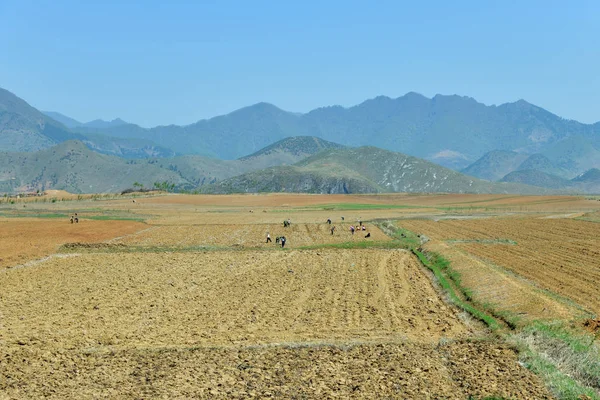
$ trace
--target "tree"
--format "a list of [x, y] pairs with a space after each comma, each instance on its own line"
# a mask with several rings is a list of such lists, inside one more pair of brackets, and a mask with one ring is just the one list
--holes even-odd
[[169, 191], [173, 191], [175, 187], [175, 184], [173, 183], [169, 183], [168, 181], [164, 181], [162, 182], [155, 182], [154, 185], [155, 188], [161, 190], [169, 192]]

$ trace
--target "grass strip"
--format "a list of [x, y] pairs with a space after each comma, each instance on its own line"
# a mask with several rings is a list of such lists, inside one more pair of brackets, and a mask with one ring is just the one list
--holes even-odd
[[494, 331], [500, 328], [500, 325], [496, 319], [492, 317], [468, 303], [462, 300], [460, 296], [457, 295], [453, 284], [452, 285], [444, 270], [448, 269], [449, 262], [437, 254], [433, 261], [431, 261], [420, 251], [414, 248], [410, 250], [418, 257], [422, 264], [432, 271], [434, 275], [453, 303], [460, 308], [470, 314], [475, 318], [483, 322]]
[[106, 215], [96, 215], [92, 216], [86, 216], [85, 219], [94, 220], [98, 220], [103, 221], [107, 220], [126, 221], [145, 222], [145, 219], [140, 217], [128, 217], [124, 216]]
[[329, 249], [393, 249], [406, 248], [401, 242], [396, 240], [388, 241], [369, 241], [365, 240], [363, 241], [357, 241], [337, 243], [322, 244], [303, 246], [295, 248], [301, 250]]
[[520, 351], [521, 362], [528, 368], [541, 377], [556, 397], [560, 399], [589, 399], [600, 400], [600, 349], [594, 335], [577, 333], [560, 322], [549, 323], [534, 322], [516, 334], [509, 336], [508, 340], [516, 346]]

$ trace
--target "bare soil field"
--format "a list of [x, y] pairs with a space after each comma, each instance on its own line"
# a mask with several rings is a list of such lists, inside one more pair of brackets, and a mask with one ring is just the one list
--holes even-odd
[[300, 399], [362, 398], [421, 399], [481, 399], [492, 395], [513, 399], [548, 399], [552, 398], [539, 379], [517, 363], [515, 351], [503, 345], [490, 342], [459, 341], [442, 345], [404, 343], [358, 344], [341, 347], [325, 345], [309, 346], [262, 346], [238, 348], [212, 347], [168, 349], [134, 349], [83, 352], [22, 347], [8, 350], [0, 349], [0, 398], [4, 392], [7, 398], [93, 399], [98, 398], [131, 399], [177, 398], [230, 399], [265, 398]]
[[[540, 379], [520, 364], [516, 351], [488, 335], [488, 330], [448, 303], [430, 274], [411, 253], [398, 249], [351, 248], [366, 241], [389, 243], [390, 239], [374, 224], [377, 219], [402, 219], [396, 224], [433, 238], [426, 246], [434, 246], [464, 272], [469, 284], [479, 284], [481, 298], [503, 304], [507, 311], [527, 313], [526, 317], [571, 318], [580, 310], [557, 300], [529, 282], [533, 280], [590, 308], [596, 304], [591, 288], [597, 277], [591, 265], [598, 258], [597, 223], [562, 218], [597, 213], [600, 203], [566, 196], [424, 195], [323, 196], [279, 194], [272, 195], [206, 196], [165, 195], [135, 198], [27, 203], [27, 209], [47, 213], [80, 211], [80, 215], [144, 218], [147, 222], [82, 220], [77, 226], [62, 220], [18, 218], [19, 208], [3, 204], [0, 211], [13, 213], [14, 218], [0, 219], [0, 379], [0, 399], [43, 398], [367, 398], [462, 399], [492, 396], [523, 399], [552, 398]], [[525, 275], [527, 256], [538, 270], [558, 274], [562, 265], [569, 291], [538, 272]], [[286, 250], [265, 241], [268, 231], [272, 237], [286, 235]], [[369, 230], [351, 235], [348, 227], [361, 219]], [[332, 218], [336, 231], [332, 236], [326, 218]], [[76, 244], [50, 257], [64, 244]], [[580, 287], [585, 295], [576, 298], [574, 287]], [[283, 219], [293, 220], [290, 228], [282, 227]], [[520, 262], [508, 265], [501, 264], [508, 259]], [[562, 250], [572, 255], [562, 258]]]
[[11, 398], [185, 397], [220, 398], [273, 397], [367, 397], [456, 398], [497, 394], [521, 398], [550, 398], [547, 391], [536, 377], [517, 363], [515, 351], [493, 341], [469, 342], [476, 328], [465, 323], [453, 308], [442, 302], [428, 277], [411, 254], [401, 250], [330, 250], [127, 254], [90, 254], [50, 260], [31, 267], [0, 272], [0, 287], [11, 288], [0, 294], [2, 333], [0, 337], [0, 392]]
[[58, 247], [65, 243], [73, 242], [92, 243], [104, 241], [119, 236], [134, 233], [144, 228], [145, 224], [129, 221], [95, 221], [83, 220], [77, 224], [70, 224], [68, 219], [53, 220], [45, 219], [14, 218], [10, 219], [0, 219], [0, 269], [25, 263], [55, 253]]
[[479, 259], [504, 268], [536, 283], [541, 287], [569, 298], [596, 314], [600, 313], [600, 294], [598, 290], [600, 286], [600, 224], [592, 222], [563, 218], [503, 218], [475, 220], [405, 220], [398, 223], [407, 229], [427, 235], [434, 239], [445, 241], [452, 246]]
[[[175, 225], [163, 226], [155, 226], [133, 235], [127, 236], [112, 242], [131, 245], [152, 246], [176, 246], [180, 247], [199, 246], [233, 246], [254, 248], [259, 247], [269, 248], [277, 245], [275, 239], [279, 236], [286, 236], [286, 247], [291, 248], [314, 245], [361, 241], [386, 241], [391, 239], [378, 228], [371, 224], [365, 224], [366, 231], [356, 231], [353, 235], [349, 229], [350, 224], [316, 224], [294, 223], [290, 226], [284, 228], [281, 223], [276, 224], [198, 225], [179, 226]], [[266, 239], [267, 232], [271, 235], [272, 242], [267, 244]], [[331, 235], [331, 229], [335, 225], [335, 232]], [[370, 238], [365, 238], [366, 234], [370, 234]]]
[[269, 251], [132, 254], [87, 254], [61, 259], [52, 259], [33, 267], [0, 273], [0, 286], [4, 288], [0, 301], [4, 329], [1, 339], [4, 344], [14, 345], [20, 343], [48, 346], [58, 343], [64, 348], [94, 348], [100, 346], [132, 347], [258, 344], [323, 340], [393, 340], [405, 338], [421, 342], [436, 342], [443, 337], [457, 338], [469, 336], [469, 330], [458, 318], [457, 313], [444, 304], [411, 254], [401, 250], [312, 250], [308, 251]]

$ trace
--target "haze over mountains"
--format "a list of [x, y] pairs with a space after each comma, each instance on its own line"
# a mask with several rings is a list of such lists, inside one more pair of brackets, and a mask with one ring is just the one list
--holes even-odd
[[100, 119], [98, 119], [85, 123], [80, 122], [74, 119], [57, 112], [47, 111], [42, 111], [42, 113], [55, 120], [61, 123], [69, 128], [80, 128], [102, 129], [111, 128], [119, 126], [128, 124], [128, 123], [119, 118], [117, 118], [111, 121], [107, 121]]
[[[266, 179], [263, 186], [278, 190], [294, 188], [318, 192], [319, 183], [303, 181], [300, 175], [327, 178], [325, 186], [331, 187], [326, 163], [316, 167], [303, 164], [305, 157], [316, 157], [321, 149], [338, 148], [342, 155], [354, 150], [341, 147], [378, 146], [389, 153], [364, 152], [391, 162], [395, 167], [386, 169], [390, 177], [399, 168], [397, 152], [419, 157], [470, 175], [466, 180], [478, 183], [465, 188], [463, 175], [447, 175], [452, 185], [442, 186], [422, 173], [416, 182], [388, 179], [364, 170], [357, 171], [357, 165], [338, 163], [340, 176], [354, 179], [352, 185], [363, 191], [458, 191], [503, 192], [507, 187], [522, 192], [537, 192], [530, 187], [503, 185], [486, 188], [472, 177], [491, 181], [516, 182], [555, 190], [588, 191], [595, 187], [589, 179], [575, 184], [573, 179], [600, 165], [600, 123], [586, 124], [564, 119], [522, 100], [497, 106], [487, 106], [469, 97], [437, 95], [430, 99], [416, 93], [410, 93], [395, 99], [381, 96], [348, 108], [337, 106], [319, 108], [304, 114], [288, 112], [267, 103], [260, 103], [220, 116], [185, 126], [162, 126], [146, 129], [119, 119], [82, 123], [57, 112], [42, 113], [8, 91], [0, 89], [0, 151], [19, 153], [20, 160], [32, 160], [25, 154], [46, 149], [69, 140], [78, 140], [96, 153], [121, 157], [124, 164], [134, 169], [142, 165], [167, 164], [179, 178], [154, 171], [158, 179], [165, 179], [189, 189], [211, 184], [212, 190], [222, 190], [218, 183], [228, 178], [228, 188], [243, 191], [242, 183], [258, 190], [264, 190], [247, 180]], [[303, 183], [271, 183], [259, 170], [271, 167], [277, 176]], [[22, 187], [43, 181], [59, 183], [60, 179], [22, 180]], [[414, 162], [410, 165], [431, 170], [431, 166]], [[103, 185], [111, 190], [120, 190], [119, 185]], [[97, 159], [89, 154], [85, 155], [101, 164], [105, 159]], [[89, 190], [79, 185], [71, 186], [79, 191]], [[297, 139], [274, 143], [290, 137]], [[593, 182], [595, 175], [590, 173], [589, 177]]]

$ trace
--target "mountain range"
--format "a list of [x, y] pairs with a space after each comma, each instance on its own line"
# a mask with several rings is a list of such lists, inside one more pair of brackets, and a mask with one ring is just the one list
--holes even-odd
[[[357, 193], [384, 192], [438, 192], [547, 194], [547, 189], [511, 183], [494, 183], [470, 177], [422, 159], [373, 147], [347, 148], [312, 137], [296, 137], [286, 139], [258, 153], [235, 160], [222, 160], [200, 156], [188, 155], [169, 158], [156, 158], [129, 160], [92, 151], [82, 141], [67, 141], [50, 148], [35, 152], [17, 153], [0, 153], [0, 191], [17, 192], [53, 189], [62, 189], [75, 193], [119, 191], [138, 183], [151, 188], [155, 182], [168, 182], [180, 190], [197, 190], [207, 193], [258, 192]], [[301, 160], [292, 165], [282, 165], [278, 162], [282, 157], [291, 161], [295, 158]], [[279, 166], [263, 168], [271, 163]]]
[[[349, 108], [337, 106], [319, 108], [304, 114], [287, 112], [267, 103], [261, 103], [238, 110], [226, 115], [204, 120], [185, 126], [162, 126], [145, 129], [131, 123], [105, 129], [77, 129], [78, 133], [99, 133], [122, 138], [144, 138], [181, 154], [190, 153], [207, 155], [223, 159], [234, 159], [267, 146], [273, 142], [291, 136], [313, 136], [349, 146], [370, 145], [427, 159], [455, 169], [464, 168], [489, 151], [502, 150], [530, 154], [551, 151], [555, 144], [574, 146], [575, 154], [583, 140], [595, 148], [600, 147], [600, 123], [590, 125], [564, 119], [522, 100], [497, 106], [487, 106], [468, 97], [437, 95], [430, 99], [416, 93], [409, 93], [396, 99], [380, 96]], [[575, 135], [581, 140], [568, 142]]]
[[[30, 155], [73, 140], [93, 151], [85, 157], [101, 164], [108, 159], [96, 158], [96, 154], [119, 157], [111, 162], [137, 168], [161, 165], [177, 176], [161, 175], [156, 171], [149, 175], [171, 180], [182, 188], [195, 188], [209, 184], [212, 190], [243, 190], [241, 181], [261, 191], [268, 187], [289, 191], [290, 185], [269, 183], [264, 188], [249, 184], [254, 180], [267, 178], [260, 171], [266, 168], [276, 177], [317, 176], [330, 179], [327, 165], [304, 164], [304, 159], [317, 157], [320, 151], [328, 149], [330, 157], [355, 151], [386, 159], [396, 168], [401, 168], [397, 154], [415, 156], [472, 176], [464, 179], [456, 175], [446, 175], [455, 188], [446, 187], [422, 174], [419, 183], [384, 178], [366, 170], [356, 170], [358, 165], [336, 162], [339, 174], [354, 178], [353, 186], [372, 191], [435, 191], [469, 191], [464, 182], [472, 182], [477, 192], [501, 192], [507, 189], [534, 192], [530, 186], [555, 190], [588, 191], [595, 186], [588, 181], [576, 183], [575, 179], [600, 166], [600, 123], [586, 124], [564, 119], [522, 100], [497, 106], [487, 106], [468, 97], [436, 95], [432, 99], [413, 92], [395, 99], [380, 96], [349, 108], [337, 106], [319, 108], [304, 114], [288, 112], [267, 103], [260, 103], [220, 116], [185, 126], [168, 125], [148, 129], [117, 119], [110, 121], [98, 120], [82, 123], [57, 112], [41, 112], [6, 90], [0, 89], [0, 150], [5, 158], [31, 161]], [[11, 188], [61, 180], [29, 177], [15, 187], [16, 176], [5, 172], [4, 177], [11, 175]], [[484, 188], [482, 180], [503, 183]], [[376, 170], [388, 170], [388, 175], [395, 172], [384, 165]], [[430, 165], [410, 163], [431, 170]], [[88, 191], [80, 185], [75, 185], [78, 191]], [[525, 183], [526, 187], [507, 183]], [[116, 190], [118, 185], [104, 186]], [[429, 186], [420, 186], [428, 179]], [[297, 187], [307, 187], [306, 181]], [[321, 175], [314, 172], [321, 168]]]

